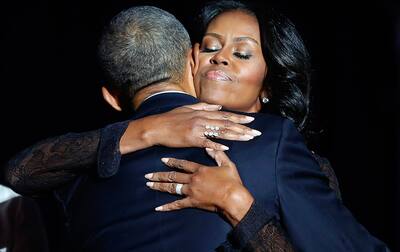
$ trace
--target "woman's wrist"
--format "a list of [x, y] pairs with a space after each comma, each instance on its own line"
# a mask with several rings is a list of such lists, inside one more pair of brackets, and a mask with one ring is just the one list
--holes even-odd
[[130, 122], [126, 130], [122, 136], [120, 140], [120, 151], [122, 155], [133, 152], [150, 147], [156, 144], [154, 140], [157, 137], [154, 137], [154, 132], [150, 126], [155, 125], [153, 116], [150, 116], [139, 119]]
[[236, 226], [243, 218], [246, 214], [254, 201], [253, 197], [250, 193], [243, 185], [234, 189], [229, 192], [226, 198], [222, 203], [220, 207], [221, 211], [231, 224], [232, 226]]

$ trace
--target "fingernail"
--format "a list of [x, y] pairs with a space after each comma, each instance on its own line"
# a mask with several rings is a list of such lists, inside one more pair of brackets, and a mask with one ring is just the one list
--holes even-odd
[[250, 122], [251, 122], [256, 118], [253, 117], [247, 116], [241, 121], [249, 123]]
[[221, 146], [222, 151], [223, 149], [224, 151], [229, 150], [229, 147], [228, 147], [224, 145]]
[[215, 151], [213, 149], [209, 148], [205, 148], [207, 152], [208, 151]]
[[241, 140], [245, 140], [246, 141], [250, 140], [254, 138], [254, 136], [248, 135], [243, 135], [238, 138]]
[[206, 105], [205, 108], [205, 110], [211, 110], [212, 111], [218, 109], [216, 110], [221, 110], [222, 108], [222, 106], [220, 105]]
[[161, 161], [165, 163], [167, 163], [169, 160], [169, 158], [162, 158]]
[[144, 177], [148, 179], [151, 179], [153, 177], [153, 173], [148, 173], [147, 175], [146, 173]]
[[164, 208], [161, 206], [157, 207], [156, 206], [155, 211], [160, 211]]
[[262, 133], [260, 131], [256, 130], [252, 129], [254, 130], [251, 130], [251, 134], [255, 136], [260, 136]]
[[155, 182], [146, 182], [146, 186], [151, 187], [153, 187], [154, 183]]

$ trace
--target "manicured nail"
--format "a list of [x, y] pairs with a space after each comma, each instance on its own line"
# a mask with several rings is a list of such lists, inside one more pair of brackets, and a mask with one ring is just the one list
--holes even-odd
[[229, 150], [229, 147], [228, 147], [224, 145], [221, 146], [222, 151], [223, 149], [224, 151]]
[[157, 207], [156, 206], [155, 211], [162, 211], [163, 207], [161, 206]]
[[244, 119], [242, 119], [242, 122], [247, 123], [251, 122], [256, 118], [248, 116], [247, 116], [246, 115]]
[[253, 139], [254, 137], [255, 136], [247, 135], [242, 135], [238, 138], [241, 140], [247, 141]]
[[210, 105], [206, 105], [204, 109], [207, 110], [208, 110], [212, 111], [218, 109], [216, 110], [221, 110], [222, 108], [222, 106], [220, 105], [212, 105], [208, 104]]
[[251, 134], [255, 136], [260, 136], [262, 133], [260, 131], [256, 130], [252, 129], [254, 130], [251, 130]]
[[155, 182], [146, 182], [146, 186], [151, 187], [153, 187], [154, 183]]
[[209, 148], [204, 148], [208, 151], [215, 151], [213, 149]]
[[144, 177], [148, 179], [151, 179], [153, 177], [153, 173], [148, 173], [147, 175], [146, 173]]
[[164, 163], [167, 163], [169, 160], [169, 158], [163, 158], [160, 160]]

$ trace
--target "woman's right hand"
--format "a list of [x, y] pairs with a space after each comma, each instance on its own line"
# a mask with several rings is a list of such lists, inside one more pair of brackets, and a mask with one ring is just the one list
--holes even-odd
[[[206, 149], [207, 153], [215, 160], [218, 166], [208, 166], [185, 160], [170, 158], [163, 158], [162, 160], [168, 167], [179, 170], [177, 171], [148, 173], [144, 176], [151, 181], [146, 183], [151, 189], [174, 194], [180, 194], [186, 197], [160, 206], [155, 209], [157, 211], [170, 211], [188, 208], [197, 208], [221, 213], [234, 227], [240, 222], [246, 214], [254, 201], [254, 198], [243, 184], [235, 164], [229, 158], [224, 152], [210, 149]], [[179, 193], [177, 189], [178, 184], [180, 186]]]
[[[145, 117], [131, 122], [120, 141], [120, 153], [124, 154], [156, 145], [160, 145], [170, 147], [193, 147], [210, 148], [216, 150], [227, 150], [228, 147], [210, 140], [216, 138], [239, 141], [248, 141], [261, 134], [261, 132], [242, 125], [254, 121], [253, 117], [222, 111], [220, 105], [212, 105], [204, 103], [193, 104], [180, 107], [165, 113]], [[207, 132], [218, 132], [218, 135], [211, 138], [206, 136]], [[214, 129], [209, 129], [211, 125]]]

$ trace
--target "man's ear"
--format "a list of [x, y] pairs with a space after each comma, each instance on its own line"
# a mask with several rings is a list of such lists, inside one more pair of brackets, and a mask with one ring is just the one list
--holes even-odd
[[200, 45], [199, 43], [195, 43], [192, 50], [192, 61], [191, 63], [193, 77], [197, 72], [198, 71], [199, 59]]
[[194, 61], [192, 55], [192, 50], [194, 49], [190, 49], [187, 54], [185, 69], [184, 78], [182, 83], [181, 86], [182, 87], [184, 91], [193, 96], [196, 97], [196, 94], [193, 81], [193, 75], [192, 71], [194, 66]]
[[105, 101], [116, 110], [118, 111], [122, 111], [121, 107], [120, 107], [118, 98], [115, 96], [111, 94], [111, 93], [106, 87], [102, 86], [102, 94]]

